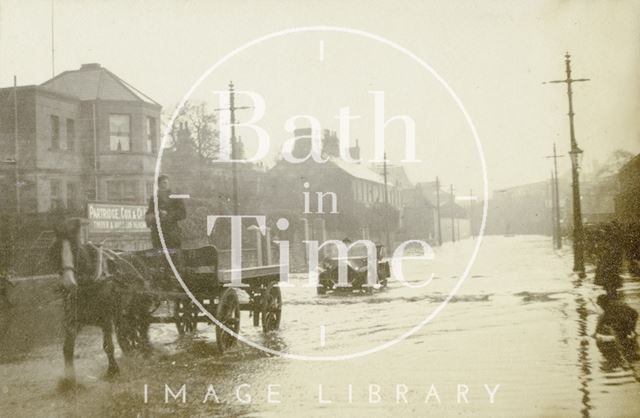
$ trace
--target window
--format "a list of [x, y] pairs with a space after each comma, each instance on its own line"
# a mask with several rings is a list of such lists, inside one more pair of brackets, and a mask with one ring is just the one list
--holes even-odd
[[60, 180], [54, 180], [53, 178], [50, 182], [50, 209], [59, 209], [64, 207], [63, 203], [62, 192], [62, 185]]
[[67, 208], [72, 209], [77, 209], [78, 205], [78, 189], [76, 184], [74, 183], [67, 183]]
[[146, 140], [147, 140], [146, 144], [147, 152], [152, 154], [155, 150], [156, 136], [156, 122], [155, 118], [147, 117], [146, 122], [147, 120], [146, 127]]
[[107, 188], [107, 201], [111, 201], [118, 202], [121, 200], [121, 186], [119, 181], [108, 181], [106, 182]]
[[56, 150], [60, 149], [60, 132], [59, 117], [51, 114], [50, 118], [51, 140], [51, 149]]
[[74, 119], [67, 119], [66, 122], [67, 147], [67, 149], [71, 151], [75, 150], [75, 142], [76, 138], [75, 127], [75, 123]]
[[135, 180], [128, 180], [124, 181], [120, 180], [114, 180], [110, 181], [107, 181], [107, 200], [111, 202], [136, 202], [140, 200], [138, 197], [138, 182]]
[[124, 181], [123, 184], [123, 201], [128, 202], [135, 202], [137, 199], [137, 181], [133, 180], [135, 181]]
[[130, 151], [131, 144], [130, 125], [130, 115], [116, 114], [109, 115], [110, 143], [110, 151]]

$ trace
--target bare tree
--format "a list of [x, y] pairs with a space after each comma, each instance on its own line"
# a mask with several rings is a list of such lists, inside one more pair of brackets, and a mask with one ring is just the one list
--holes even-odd
[[608, 176], [612, 175], [616, 175], [622, 167], [634, 157], [634, 154], [628, 151], [620, 149], [616, 149], [618, 150], [614, 150], [605, 162], [597, 171], [596, 175], [600, 177]]
[[[208, 162], [214, 159], [219, 149], [219, 138], [218, 131], [215, 126], [217, 121], [216, 113], [204, 102], [195, 102], [187, 101], [180, 110], [173, 124], [170, 128], [169, 135], [172, 141], [167, 147], [174, 148], [179, 148], [186, 147], [190, 150], [204, 162]], [[165, 119], [167, 125], [169, 121]], [[174, 114], [173, 110], [170, 115]]]

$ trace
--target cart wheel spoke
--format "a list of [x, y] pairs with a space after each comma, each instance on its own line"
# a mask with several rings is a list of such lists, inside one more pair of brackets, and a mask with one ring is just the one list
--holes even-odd
[[[229, 330], [236, 334], [238, 333], [240, 325], [240, 307], [237, 295], [233, 288], [227, 288], [220, 297], [216, 313], [216, 318]], [[216, 329], [216, 338], [219, 351], [222, 352], [234, 345], [236, 341], [236, 336], [219, 326]]]
[[277, 286], [275, 282], [271, 282], [267, 287], [262, 297], [262, 320], [263, 332], [267, 333], [271, 331], [279, 329], [281, 319], [282, 303], [281, 289]]

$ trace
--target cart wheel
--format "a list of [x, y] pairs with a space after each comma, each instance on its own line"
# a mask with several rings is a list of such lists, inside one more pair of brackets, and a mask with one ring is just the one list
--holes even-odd
[[278, 329], [280, 325], [282, 310], [282, 299], [280, 286], [275, 286], [276, 282], [271, 282], [267, 287], [262, 297], [262, 321], [263, 331], [266, 333]]
[[[240, 326], [240, 307], [238, 297], [234, 289], [232, 288], [228, 288], [222, 293], [217, 307], [216, 318], [219, 321], [230, 330], [237, 334]], [[216, 340], [219, 351], [222, 353], [234, 345], [237, 337], [218, 326], [216, 328]]]
[[184, 335], [186, 333], [191, 333], [196, 331], [197, 327], [197, 316], [198, 312], [197, 309], [192, 302], [174, 301], [174, 318], [177, 330], [180, 335]]

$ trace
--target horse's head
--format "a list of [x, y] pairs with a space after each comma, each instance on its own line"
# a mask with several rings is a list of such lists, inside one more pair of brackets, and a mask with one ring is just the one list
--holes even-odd
[[58, 261], [58, 266], [61, 272], [62, 284], [65, 289], [70, 290], [75, 289], [77, 285], [76, 274], [76, 262], [74, 254], [81, 242], [82, 220], [78, 218], [72, 218], [60, 222], [55, 228], [56, 240], [55, 250], [57, 253], [55, 257]]
[[83, 224], [82, 219], [78, 218], [69, 218], [60, 221], [56, 225], [54, 229], [55, 234], [58, 241], [62, 241], [66, 240], [70, 242], [75, 246], [80, 244], [82, 234], [81, 233]]

